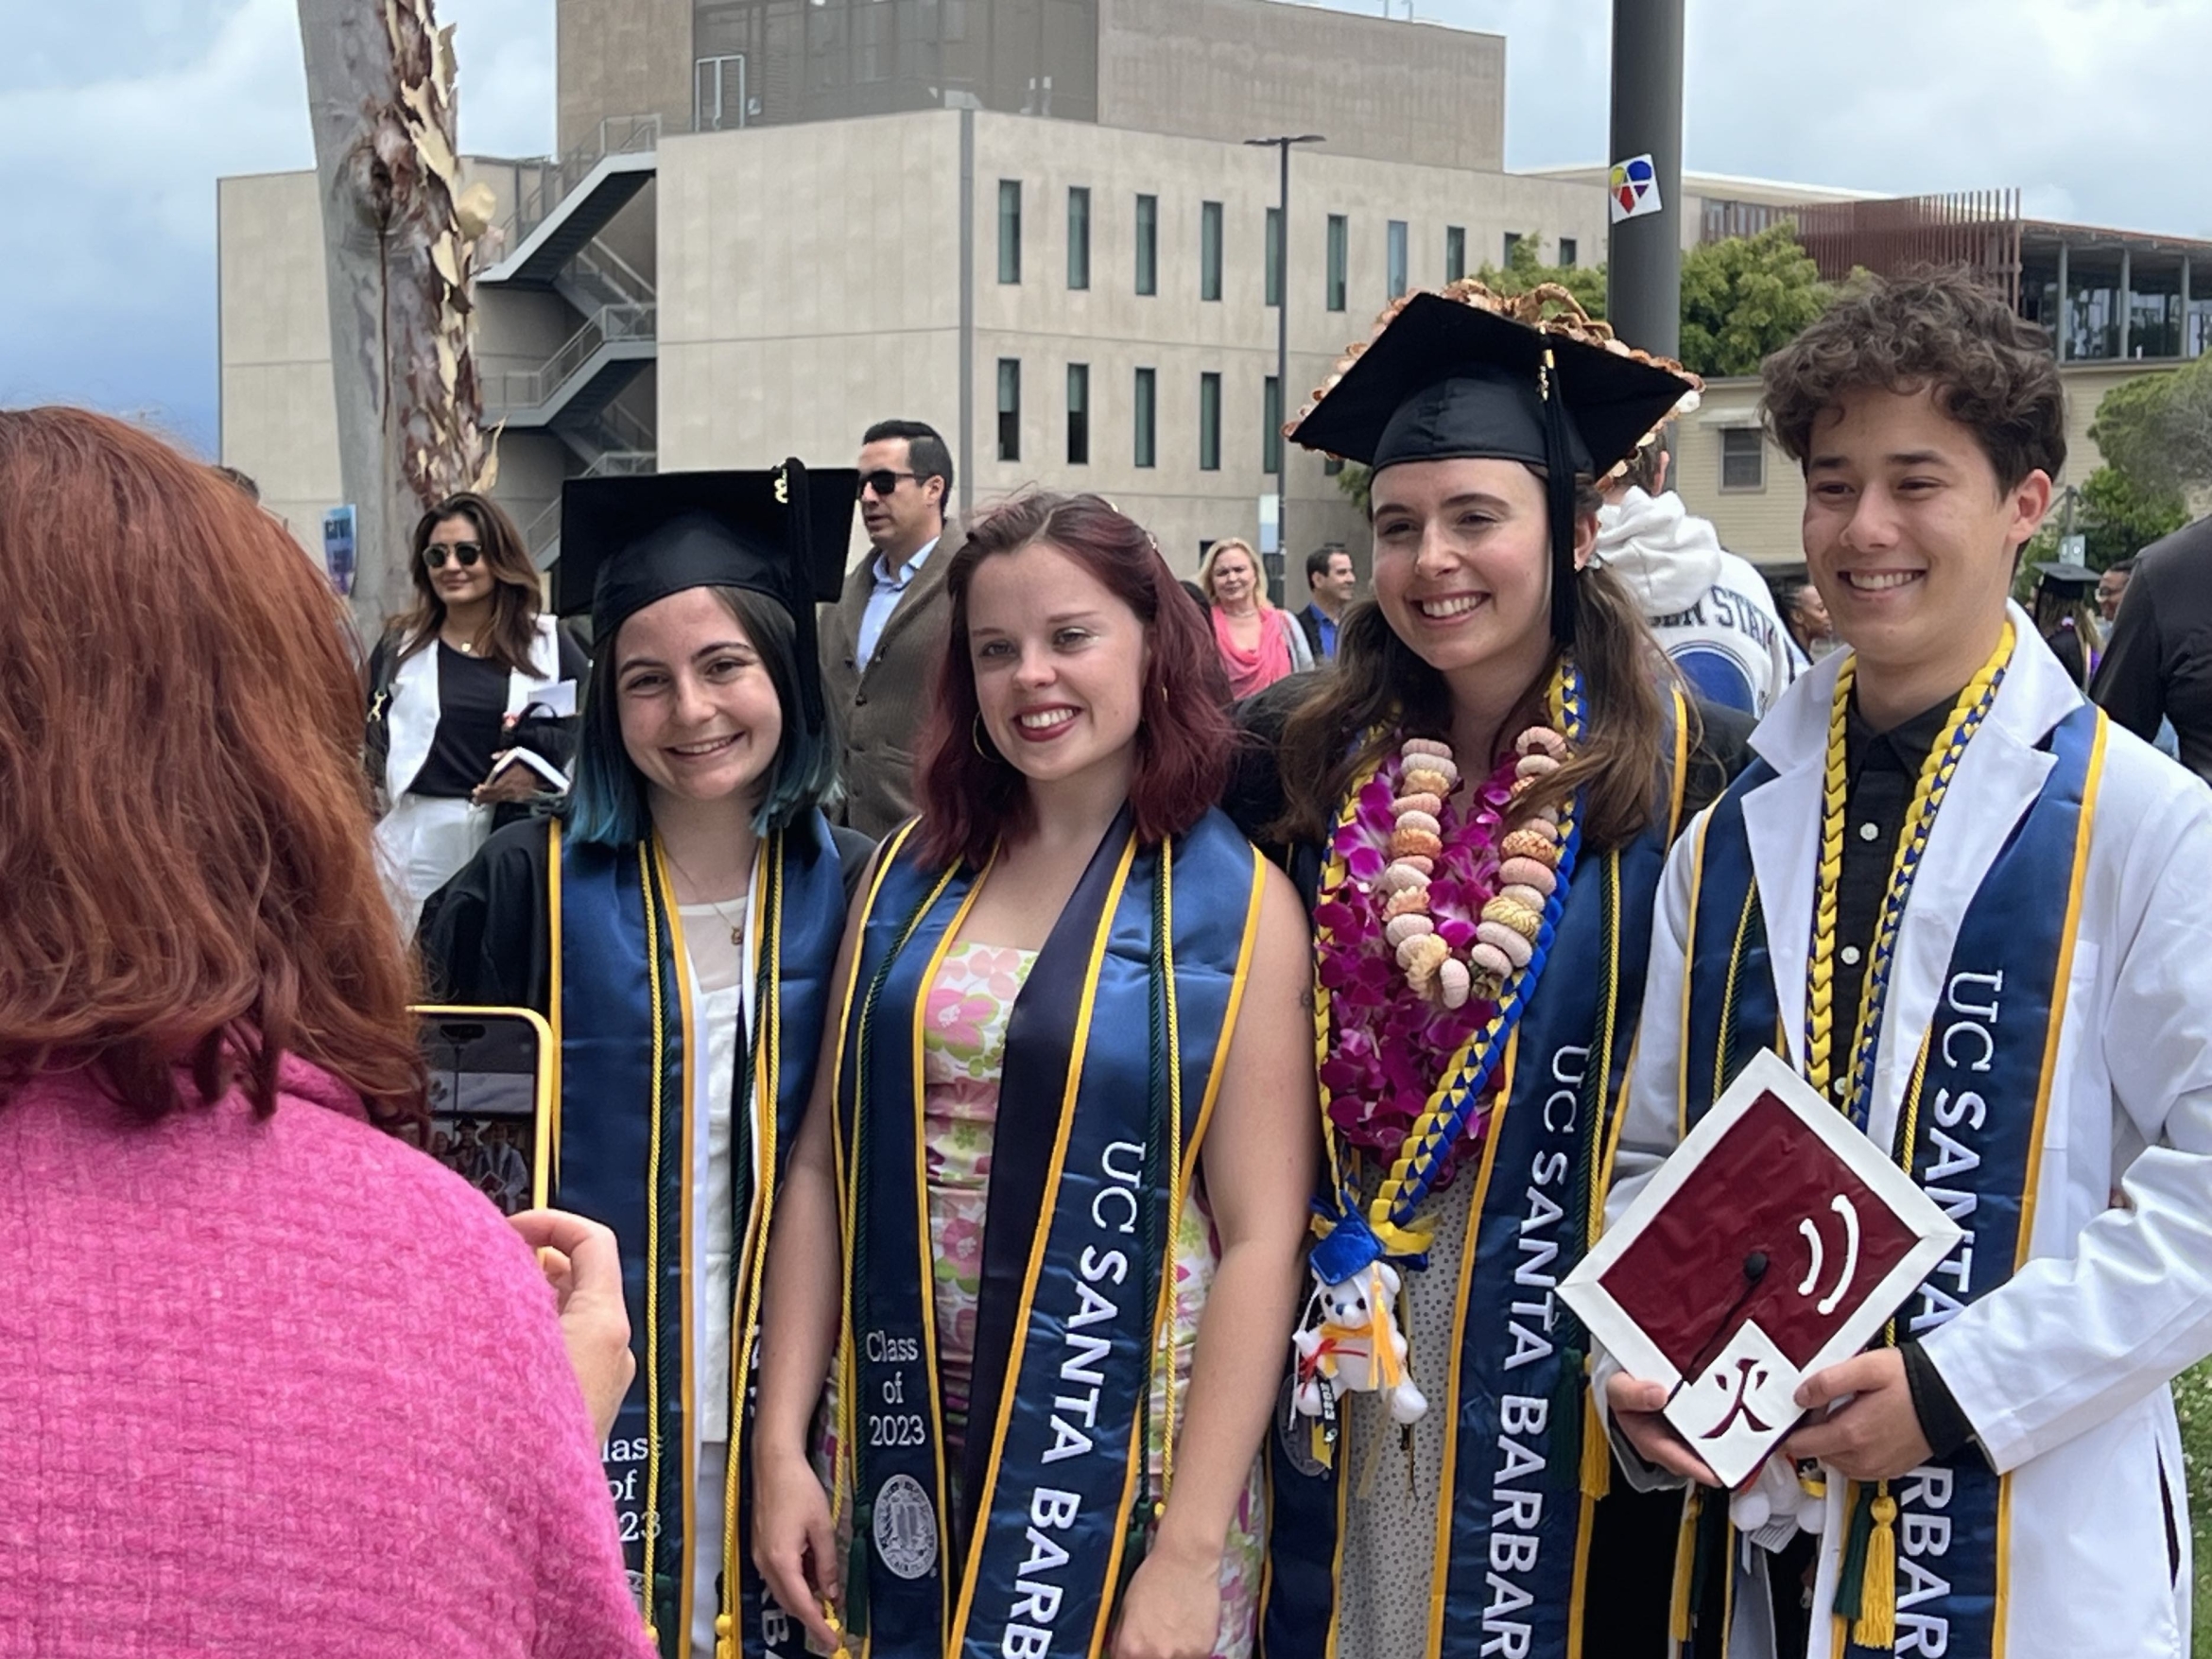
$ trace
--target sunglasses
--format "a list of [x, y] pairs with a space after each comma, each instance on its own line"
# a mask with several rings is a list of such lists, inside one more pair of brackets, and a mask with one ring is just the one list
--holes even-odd
[[899, 472], [889, 469], [881, 469], [860, 475], [856, 491], [856, 499], [872, 490], [879, 498], [888, 497], [896, 490], [898, 480], [905, 478], [917, 478], [919, 475], [909, 472]]
[[479, 544], [464, 542], [431, 545], [425, 548], [423, 557], [425, 566], [432, 571], [442, 570], [450, 558], [464, 569], [474, 568], [483, 556]]

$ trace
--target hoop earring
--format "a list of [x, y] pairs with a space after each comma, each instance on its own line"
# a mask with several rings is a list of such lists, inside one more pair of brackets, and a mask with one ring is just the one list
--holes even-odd
[[1003, 759], [993, 748], [987, 748], [978, 710], [973, 717], [971, 736], [972, 746], [978, 756], [986, 760], [995, 762]]

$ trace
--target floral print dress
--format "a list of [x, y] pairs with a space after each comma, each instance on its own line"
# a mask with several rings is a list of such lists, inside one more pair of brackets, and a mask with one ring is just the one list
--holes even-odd
[[[927, 1197], [935, 1262], [934, 1303], [947, 1460], [956, 1479], [967, 1426], [988, 1187], [1008, 1021], [1037, 953], [969, 942], [950, 948], [927, 994], [924, 1024], [925, 1147]], [[1248, 1659], [1254, 1643], [1264, 1529], [1262, 1473], [1256, 1460], [1232, 1522], [1221, 1570], [1221, 1616], [1214, 1650], [1217, 1659]], [[1185, 1400], [1201, 1312], [1218, 1260], [1219, 1246], [1202, 1193], [1194, 1189], [1185, 1202], [1176, 1236], [1176, 1300], [1173, 1334], [1178, 1411]], [[1166, 1407], [1165, 1378], [1154, 1387], [1150, 1462], [1155, 1475], [1161, 1467]]]

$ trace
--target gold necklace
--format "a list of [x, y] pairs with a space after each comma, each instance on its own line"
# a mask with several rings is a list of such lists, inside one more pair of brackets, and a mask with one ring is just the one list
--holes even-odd
[[[723, 902], [702, 897], [699, 902], [711, 907], [728, 929], [731, 943], [742, 950], [745, 925], [742, 915], [734, 923]], [[677, 873], [695, 891], [702, 890], [703, 885], [693, 878], [663, 843], [662, 851]], [[750, 884], [748, 880], [747, 890], [731, 901], [741, 905], [749, 895]]]

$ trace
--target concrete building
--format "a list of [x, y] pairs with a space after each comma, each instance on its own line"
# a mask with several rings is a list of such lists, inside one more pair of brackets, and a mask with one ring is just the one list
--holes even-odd
[[[560, 481], [574, 475], [769, 465], [788, 455], [844, 464], [869, 423], [890, 415], [931, 421], [952, 445], [960, 511], [1030, 485], [1099, 491], [1149, 527], [1179, 571], [1195, 571], [1204, 543], [1231, 534], [1260, 542], [1261, 496], [1273, 494], [1281, 426], [1396, 293], [1471, 273], [1533, 237], [1546, 263], [1599, 264], [1608, 222], [1601, 168], [1504, 172], [1503, 38], [1321, 9], [1288, 0], [558, 0], [560, 158], [467, 162], [498, 196], [505, 223], [476, 285], [486, 417], [501, 425], [499, 491], [544, 562], [555, 557]], [[223, 181], [219, 189], [223, 458], [253, 475], [311, 546], [338, 490], [315, 180], [303, 173]], [[2026, 224], [2014, 210], [2001, 224], [1935, 214], [2031, 316], [2073, 294], [2068, 376], [2086, 400], [2124, 374], [2203, 350], [2212, 305], [2189, 286], [2212, 248]], [[1752, 382], [1720, 383], [1682, 437], [1681, 489], [1738, 551], [1768, 564], [1796, 561], [1796, 481], [1754, 438]], [[1685, 242], [1758, 228], [1786, 213], [1819, 257], [1926, 245], [1893, 233], [1910, 207], [1846, 191], [1693, 174], [1685, 179]], [[1304, 551], [1337, 541], [1366, 562], [1364, 527], [1320, 457], [1287, 453], [1288, 601], [1302, 603]], [[1326, 137], [1293, 152], [1287, 262], [1276, 243], [1278, 154], [1242, 141], [1305, 132]], [[1278, 293], [1288, 301], [1288, 386], [1275, 385]]]

